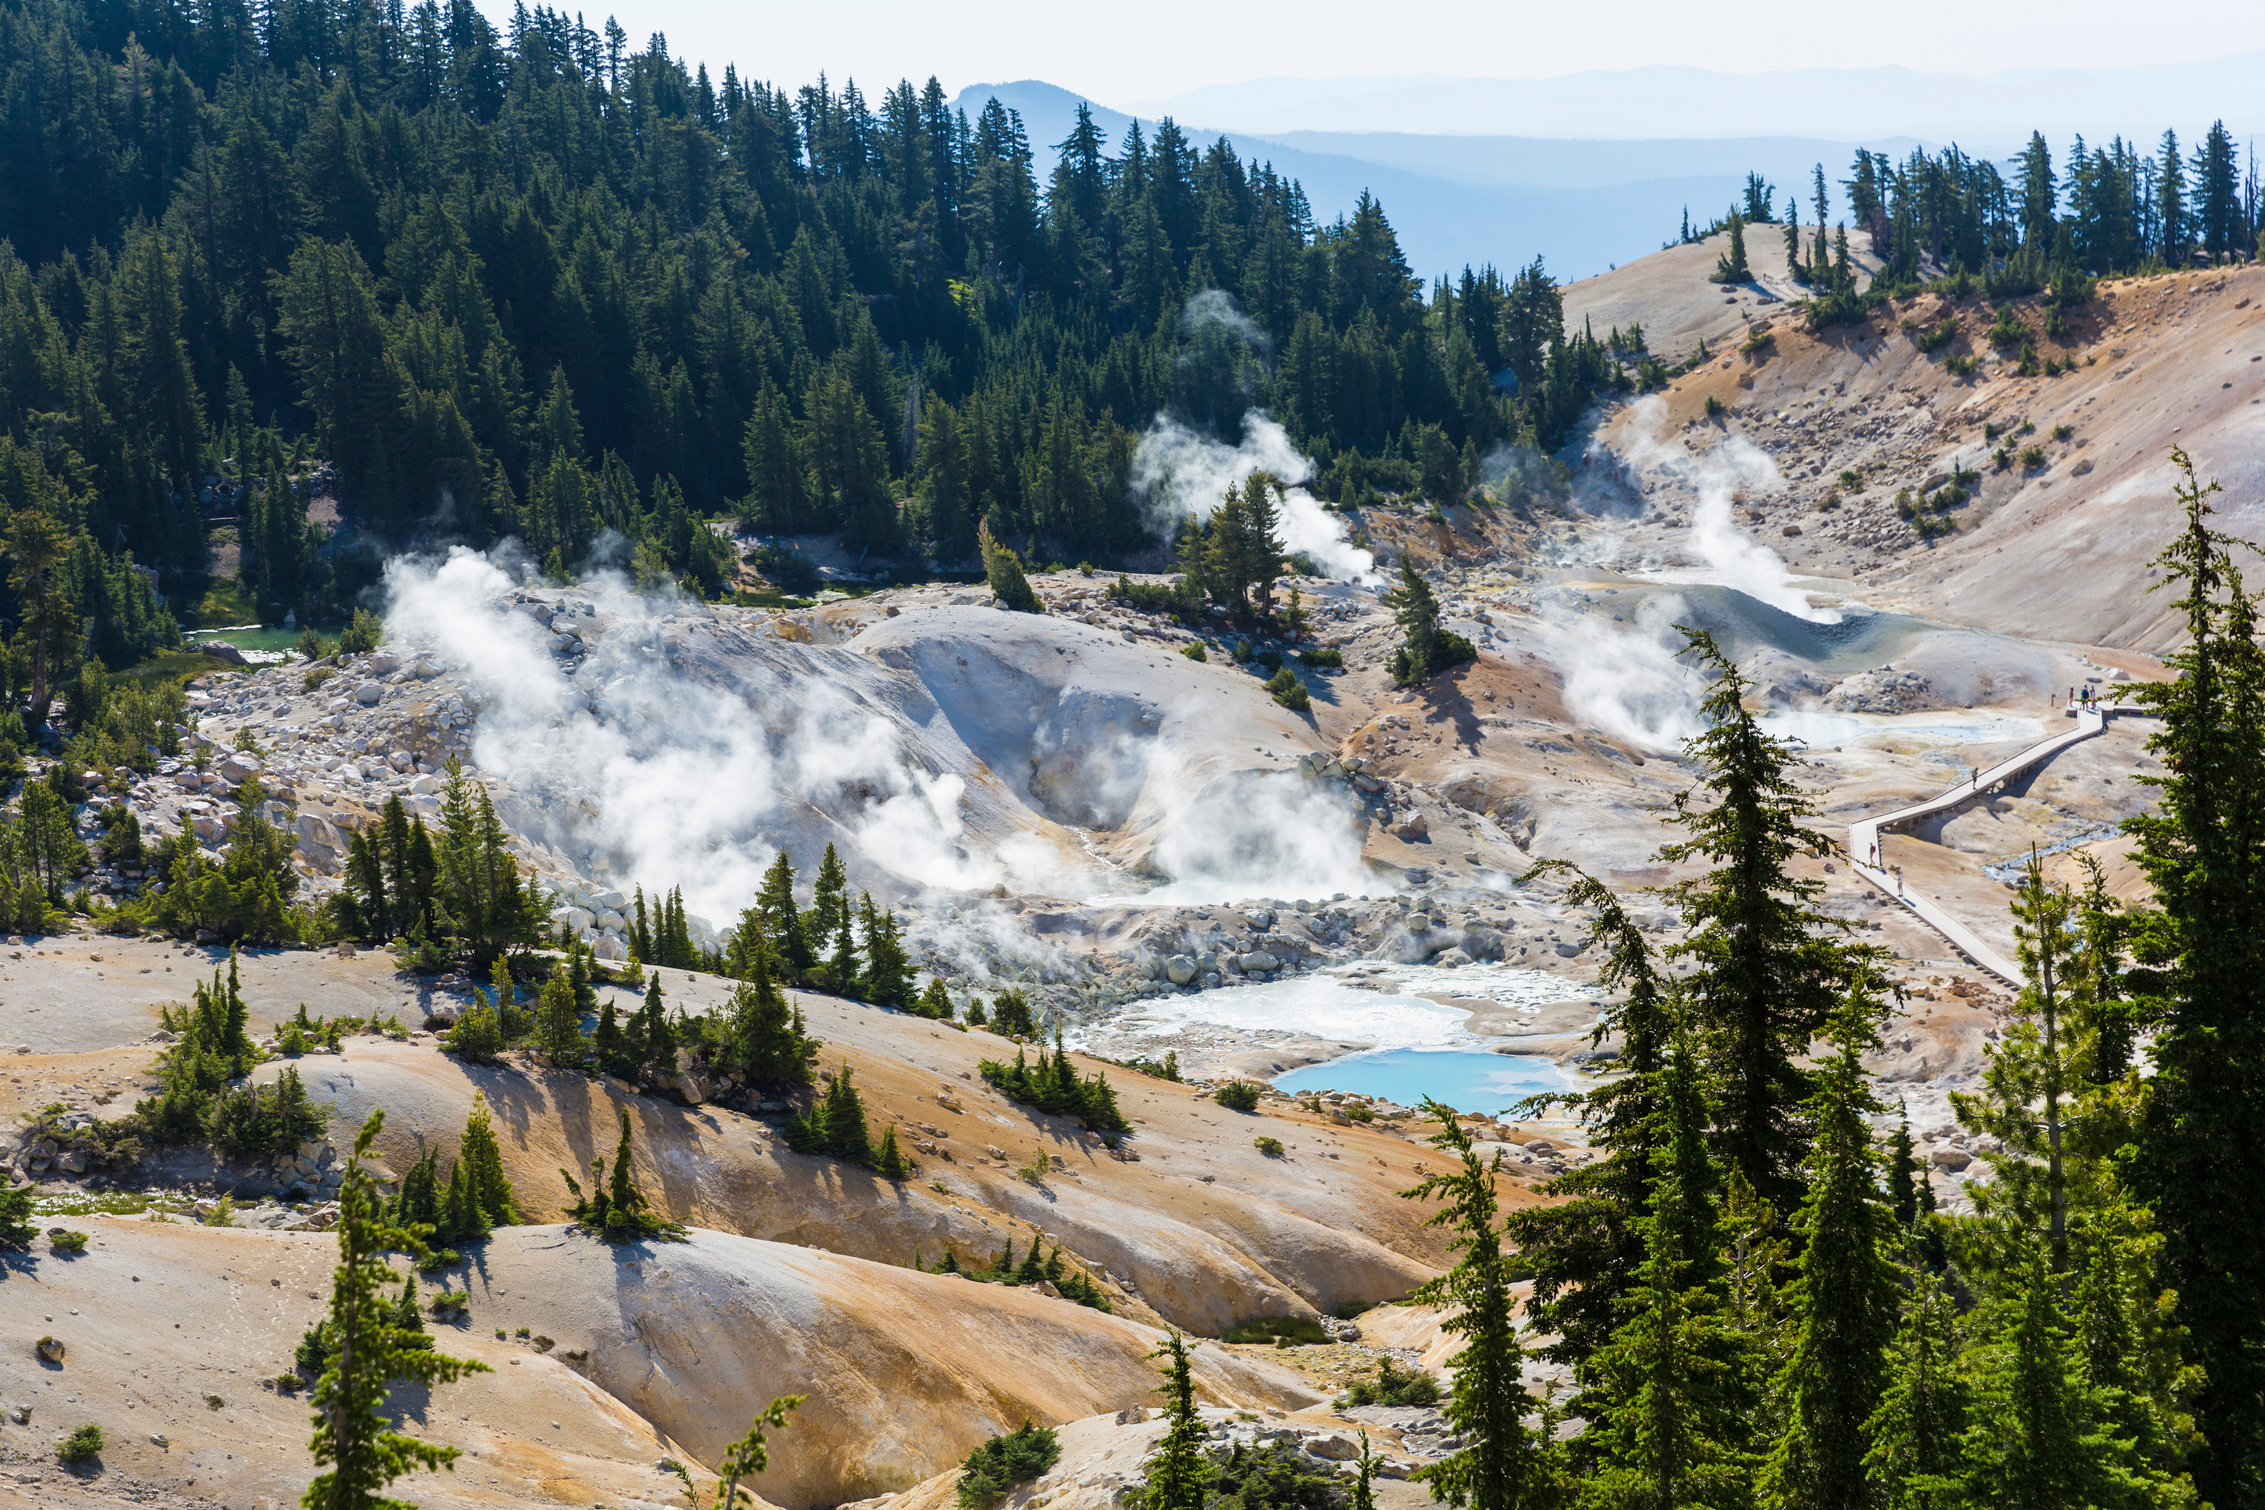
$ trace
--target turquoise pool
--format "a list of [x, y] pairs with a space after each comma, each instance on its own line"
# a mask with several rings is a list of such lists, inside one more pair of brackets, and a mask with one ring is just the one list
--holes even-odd
[[[247, 651], [279, 652], [291, 650], [302, 632], [299, 628], [254, 627], [226, 629], [215, 631], [188, 631], [186, 637], [192, 645], [200, 641], [218, 640]], [[340, 626], [331, 626], [323, 632], [334, 639]]]
[[1461, 1049], [1400, 1047], [1355, 1054], [1283, 1074], [1272, 1083], [1286, 1092], [1333, 1090], [1385, 1098], [1401, 1105], [1419, 1105], [1427, 1094], [1458, 1110], [1498, 1113], [1524, 1097], [1550, 1091], [1572, 1089], [1576, 1081], [1548, 1058], [1531, 1055], [1506, 1055]]

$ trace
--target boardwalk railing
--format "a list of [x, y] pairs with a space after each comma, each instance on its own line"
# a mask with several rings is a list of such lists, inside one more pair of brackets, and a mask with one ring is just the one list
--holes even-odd
[[2076, 727], [2041, 741], [1925, 801], [1856, 822], [1849, 828], [1849, 857], [1856, 872], [1906, 906], [1983, 969], [2017, 990], [2024, 984], [2019, 967], [1987, 944], [1969, 927], [1882, 864], [1881, 835], [1960, 808], [1993, 793], [2011, 779], [2048, 760], [2066, 748], [2103, 732], [2110, 714], [2139, 711], [2122, 705], [2094, 705], [2069, 708]]

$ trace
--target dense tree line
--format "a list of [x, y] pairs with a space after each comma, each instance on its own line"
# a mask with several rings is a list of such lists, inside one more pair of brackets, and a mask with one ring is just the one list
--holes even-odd
[[[2020, 155], [2002, 165], [1951, 144], [1931, 153], [1916, 147], [1901, 161], [1860, 147], [1842, 184], [1857, 228], [1869, 235], [1889, 284], [1917, 280], [1923, 263], [1980, 277], [2026, 277], [2025, 293], [2043, 285], [2058, 266], [2096, 278], [2255, 258], [2265, 233], [2265, 195], [2253, 152], [2245, 166], [2231, 134], [2220, 119], [2188, 153], [2169, 129], [2152, 152], [2120, 136], [2091, 147], [2078, 134], [2058, 165], [2042, 133], [2033, 133]], [[1827, 269], [1846, 269], [1845, 224], [1828, 240], [1831, 200], [1824, 166], [1813, 172], [1811, 239], [1801, 240], [1801, 198], [1788, 192], [1782, 218], [1795, 277], [1832, 285]], [[1679, 240], [1690, 244], [1721, 231], [1779, 221], [1777, 188], [1750, 172], [1742, 199], [1711, 224], [1695, 226], [1686, 209]]]
[[338, 611], [375, 558], [330, 547], [306, 519], [309, 491], [330, 484], [373, 540], [523, 538], [539, 559], [569, 567], [618, 534], [640, 568], [718, 588], [731, 561], [707, 521], [729, 510], [770, 531], [836, 531], [884, 553], [922, 542], [954, 559], [972, 556], [979, 525], [1021, 547], [1099, 556], [1145, 543], [1128, 470], [1137, 432], [1165, 408], [1230, 438], [1250, 406], [1269, 406], [1323, 463], [1376, 461], [1391, 481], [1428, 449], [1460, 456], [1521, 435], [1554, 446], [1613, 367], [1596, 342], [1565, 338], [1556, 288], [1537, 263], [1508, 278], [1487, 268], [1424, 287], [1374, 198], [1322, 224], [1296, 182], [1166, 122], [1110, 146], [1082, 113], [1043, 185], [1021, 120], [994, 99], [972, 117], [907, 80], [870, 102], [854, 83], [788, 89], [683, 61], [547, 8], [519, 9], [504, 36], [467, 3], [182, 6], [169, 0], [15, 0], [0, 18], [0, 495], [53, 523], [52, 567], [106, 659], [140, 654], [173, 632], [135, 564], [158, 569], [177, 606], [204, 570], [210, 520], [236, 522], [244, 591], [261, 615]]
[[2233, 138], [2220, 120], [2186, 156], [2174, 132], [2166, 131], [2153, 154], [2120, 137], [2089, 148], [2079, 135], [2058, 167], [2040, 132], [2006, 168], [1950, 145], [1931, 155], [1916, 147], [1900, 165], [1883, 153], [1858, 152], [1845, 186], [1856, 221], [1888, 264], [1887, 277], [1915, 277], [1922, 259], [1982, 276], [2026, 253], [2035, 279], [2060, 263], [2097, 277], [2190, 265], [2200, 256], [2214, 263], [2256, 256], [2265, 216], [2255, 162], [2242, 169]]

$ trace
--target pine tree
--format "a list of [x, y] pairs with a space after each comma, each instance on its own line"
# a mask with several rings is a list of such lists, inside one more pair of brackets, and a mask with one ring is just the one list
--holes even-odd
[[1889, 1206], [1897, 1227], [1909, 1234], [1917, 1223], [1919, 1208], [1918, 1186], [1923, 1177], [1915, 1161], [1907, 1111], [1900, 1119], [1891, 1145], [1887, 1179]]
[[634, 888], [632, 913], [629, 921], [628, 942], [632, 960], [640, 964], [656, 963], [654, 938], [647, 912], [646, 901], [641, 885]]
[[1034, 1284], [1046, 1278], [1042, 1259], [1043, 1241], [1035, 1236], [1021, 1263], [1014, 1272], [1012, 1283], [1020, 1285]]
[[517, 1038], [526, 1028], [521, 1019], [523, 1015], [518, 1009], [516, 984], [507, 961], [500, 957], [495, 962], [491, 975], [490, 998], [498, 1019], [499, 1026], [506, 1040]]
[[364, 1167], [383, 1124], [383, 1110], [373, 1112], [357, 1137], [340, 1193], [338, 1227], [340, 1254], [326, 1326], [333, 1352], [312, 1393], [316, 1429], [310, 1445], [317, 1466], [330, 1465], [308, 1487], [300, 1502], [310, 1510], [391, 1510], [400, 1503], [386, 1498], [383, 1491], [395, 1478], [415, 1468], [448, 1468], [459, 1454], [456, 1448], [390, 1430], [385, 1409], [389, 1387], [398, 1379], [431, 1388], [489, 1369], [482, 1363], [450, 1357], [427, 1345], [413, 1345], [401, 1335], [383, 1292], [391, 1278], [384, 1255], [397, 1250], [421, 1259], [429, 1253], [418, 1233], [386, 1222], [380, 1193]]
[[899, 1148], [896, 1128], [893, 1124], [885, 1129], [880, 1143], [874, 1153], [874, 1168], [883, 1175], [892, 1179], [902, 1179], [910, 1175], [912, 1167]]
[[376, 844], [383, 870], [384, 892], [387, 904], [379, 937], [388, 939], [405, 934], [419, 911], [417, 900], [412, 893], [411, 862], [411, 832], [409, 816], [399, 794], [390, 795], [380, 812]]
[[[1028, 998], [1020, 990], [1010, 989], [999, 992], [991, 1006], [990, 1025], [993, 1031], [1016, 1040], [1034, 1039], [1039, 1035]], [[971, 1012], [970, 1022], [976, 1021]]]
[[932, 976], [919, 999], [918, 1010], [921, 1016], [940, 1021], [951, 1021], [956, 1013], [948, 991], [941, 978]]
[[862, 978], [865, 999], [877, 1005], [901, 1007], [907, 1004], [910, 992], [909, 962], [902, 945], [897, 922], [890, 912], [874, 905], [869, 893], [861, 893], [859, 916], [864, 945], [865, 966]]
[[2041, 858], [2032, 850], [2013, 908], [2018, 956], [2026, 981], [2014, 1008], [2013, 1021], [1995, 1044], [1987, 1045], [1982, 1093], [1950, 1092], [1960, 1122], [1991, 1140], [1982, 1157], [1991, 1165], [1993, 1179], [1976, 1187], [1976, 1201], [1986, 1218], [2009, 1225], [2021, 1235], [2042, 1234], [2054, 1273], [2065, 1273], [2069, 1265], [2070, 1138], [2073, 1094], [2082, 1083], [2082, 1046], [2070, 1029], [2066, 989], [2083, 943], [2076, 900], [2067, 891], [2046, 885]]
[[2161, 1265], [2205, 1382], [2195, 1412], [2208, 1448], [2195, 1461], [2196, 1488], [2218, 1506], [2256, 1502], [2265, 1492], [2265, 1361], [2256, 1318], [2265, 1314], [2265, 1206], [2255, 1200], [2252, 1151], [2265, 1146], [2265, 1104], [2253, 1091], [2265, 1081], [2265, 731], [2265, 660], [2256, 644], [2256, 608], [2230, 558], [2235, 542], [2212, 528], [2214, 483], [2200, 484], [2184, 451], [2173, 449], [2186, 528], [2155, 562], [2184, 622], [2185, 645], [2166, 659], [2175, 678], [2136, 689], [2134, 695], [2162, 720], [2148, 747], [2164, 765], [2156, 810], [2127, 820], [2155, 905], [2137, 915], [2134, 953], [2152, 962], [2146, 986], [2162, 1012], [2130, 1167], [2134, 1193], [2151, 1209], [2164, 1241]]
[[613, 1163], [608, 1193], [610, 1211], [620, 1220], [629, 1220], [645, 1209], [645, 1200], [634, 1182], [631, 1139], [632, 1125], [627, 1106], [619, 1107], [620, 1137]]
[[800, 1010], [791, 1006], [774, 978], [766, 971], [736, 988], [726, 1010], [728, 1060], [752, 1087], [765, 1090], [787, 1089], [809, 1084], [819, 1045], [808, 1036]]
[[1416, 1472], [1439, 1502], [1475, 1510], [1516, 1510], [1553, 1503], [1557, 1488], [1545, 1447], [1522, 1419], [1538, 1405], [1524, 1386], [1511, 1277], [1497, 1218], [1496, 1178], [1503, 1163], [1498, 1150], [1491, 1166], [1480, 1159], [1453, 1109], [1427, 1098], [1424, 1111], [1441, 1125], [1428, 1142], [1454, 1159], [1458, 1168], [1428, 1177], [1404, 1194], [1410, 1199], [1444, 1199], [1445, 1205], [1426, 1222], [1450, 1231], [1449, 1248], [1460, 1255], [1450, 1270], [1413, 1290], [1409, 1300], [1450, 1309], [1441, 1329], [1464, 1339], [1464, 1346], [1448, 1360], [1453, 1393], [1444, 1415], [1466, 1445]]
[[2128, 1460], [2133, 1475], [2149, 1483], [2159, 1502], [2190, 1504], [2194, 1498], [2191, 1478], [2183, 1471], [2188, 1449], [2194, 1441], [2192, 1419], [2185, 1413], [2184, 1398], [2199, 1382], [2194, 1369], [2175, 1364], [2175, 1339], [2164, 1336], [2161, 1307], [2135, 1305], [2133, 1271], [2152, 1272], [2155, 1242], [2105, 1230], [2090, 1233], [2090, 1254], [2084, 1265], [2075, 1298], [2079, 1371], [2106, 1436]]
[[481, 1240], [489, 1236], [489, 1226], [472, 1195], [465, 1161], [460, 1154], [451, 1166], [447, 1188], [441, 1204], [441, 1220], [437, 1228], [441, 1240], [448, 1244]]
[[397, 1225], [418, 1231], [429, 1237], [438, 1228], [441, 1214], [441, 1194], [437, 1163], [437, 1149], [427, 1148], [403, 1176], [400, 1189], [393, 1201], [392, 1218]]
[[482, 1092], [476, 1092], [458, 1150], [459, 1162], [465, 1167], [468, 1190], [484, 1221], [491, 1227], [520, 1224], [525, 1219], [516, 1204], [514, 1192], [502, 1166], [501, 1153]]
[[874, 1153], [861, 1099], [852, 1082], [850, 1067], [845, 1063], [825, 1079], [825, 1090], [807, 1116], [791, 1119], [783, 1130], [790, 1147], [801, 1153], [825, 1153], [852, 1163], [873, 1165]]
[[1014, 551], [999, 542], [992, 534], [989, 521], [985, 519], [978, 525], [978, 543], [988, 583], [999, 605], [1015, 612], [1044, 613], [1044, 607], [1028, 583], [1021, 560]]
[[1750, 282], [1751, 278], [1744, 238], [1744, 216], [1734, 209], [1728, 220], [1729, 243], [1725, 254], [1720, 256], [1712, 280], [1720, 285]]
[[2115, 1477], [2109, 1445], [2092, 1418], [2092, 1403], [2076, 1371], [2066, 1325], [2054, 1298], [2058, 1286], [2041, 1245], [2015, 1295], [2000, 1308], [2011, 1312], [1996, 1337], [1977, 1346], [1968, 1368], [1976, 1383], [1972, 1419], [1963, 1445], [1969, 1468], [1966, 1490], [1972, 1502], [2026, 1510], [2111, 1503], [2104, 1494]]
[[1788, 1299], [1794, 1331], [1790, 1356], [1772, 1384], [1785, 1425], [1762, 1476], [1762, 1503], [1785, 1510], [1861, 1510], [1870, 1503], [1866, 1475], [1867, 1425], [1878, 1408], [1885, 1379], [1885, 1353], [1896, 1329], [1898, 1269], [1890, 1255], [1896, 1243], [1892, 1213], [1882, 1198], [1868, 1118], [1879, 1110], [1860, 1060], [1878, 1045], [1872, 979], [1859, 974], [1829, 1026], [1832, 1052], [1821, 1068], [1811, 1107], [1817, 1135], [1806, 1164], [1807, 1194], [1793, 1224], [1803, 1244]]
[[577, 1014], [595, 1014], [599, 1004], [591, 976], [593, 958], [579, 939], [569, 939], [567, 951], [567, 980], [574, 1008]]
[[1476, 650], [1468, 640], [1441, 627], [1437, 599], [1411, 557], [1402, 554], [1399, 585], [1384, 594], [1381, 601], [1392, 610], [1404, 640], [1391, 659], [1393, 680], [1402, 685], [1416, 685], [1438, 672], [1475, 658]]
[[609, 1243], [620, 1244], [639, 1241], [686, 1241], [688, 1234], [684, 1226], [653, 1213], [634, 1179], [631, 1118], [627, 1106], [617, 1107], [620, 1134], [609, 1177], [604, 1156], [594, 1158], [591, 1165], [592, 1191], [586, 1197], [577, 1181], [563, 1170], [559, 1171], [575, 1198], [568, 1211], [574, 1221]]
[[865, 985], [858, 971], [858, 962], [849, 909], [845, 907], [833, 939], [832, 950], [825, 967], [833, 991], [840, 995], [862, 999]]
[[849, 917], [846, 871], [834, 845], [829, 842], [814, 882], [812, 907], [805, 916], [805, 928], [813, 947], [830, 946]]
[[547, 1063], [557, 1068], [579, 1069], [585, 1062], [586, 1048], [572, 982], [564, 966], [556, 966], [541, 988], [534, 1027], [535, 1048]]
[[2156, 227], [2154, 242], [2155, 255], [2163, 262], [2174, 267], [2188, 261], [2192, 248], [2191, 227], [2185, 208], [2184, 161], [2175, 131], [2166, 129], [2157, 154], [2158, 175], [2154, 188]]
[[625, 1054], [636, 1075], [651, 1077], [674, 1074], [678, 1067], [678, 1050], [674, 1032], [665, 1014], [660, 977], [657, 969], [648, 979], [644, 997], [623, 1035]]
[[474, 976], [488, 969], [500, 953], [535, 942], [536, 914], [529, 891], [521, 882], [508, 848], [509, 839], [486, 789], [466, 779], [460, 760], [453, 756], [447, 762], [441, 821], [437, 910], [469, 958], [469, 967]]
[[1878, 1510], [1955, 1510], [1964, 1505], [1962, 1437], [1966, 1426], [1968, 1388], [1953, 1361], [1954, 1312], [1940, 1284], [1932, 1274], [1920, 1273], [1905, 1306], [1888, 1362], [1888, 1379], [1879, 1406], [1863, 1430], [1870, 1442], [1864, 1466]]
[[637, 1059], [628, 1053], [626, 1040], [613, 1002], [609, 998], [603, 1006], [592, 1042], [592, 1054], [603, 1073], [626, 1077], [636, 1073]]
[[[1546, 862], [1534, 873], [1570, 875], [1563, 902], [1589, 918], [1586, 946], [1603, 954], [1598, 980], [1613, 995], [1593, 1030], [1593, 1042], [1618, 1037], [1620, 1076], [1565, 1101], [1585, 1127], [1589, 1144], [1600, 1156], [1551, 1181], [1551, 1202], [1514, 1209], [1506, 1218], [1507, 1231], [1534, 1277], [1528, 1315], [1536, 1330], [1549, 1336], [1543, 1354], [1566, 1366], [1577, 1365], [1601, 1347], [1621, 1321], [1621, 1299], [1636, 1280], [1645, 1250], [1641, 1227], [1651, 1206], [1660, 1118], [1660, 1077], [1667, 1065], [1672, 1026], [1668, 984], [1658, 972], [1645, 934], [1610, 888], [1562, 862]], [[1568, 1408], [1582, 1411], [1578, 1398]]]
[[1823, 837], [1802, 823], [1814, 809], [1791, 775], [1796, 758], [1789, 745], [1767, 733], [1744, 705], [1746, 682], [1707, 634], [1685, 629], [1692, 652], [1716, 677], [1701, 709], [1710, 727], [1685, 742], [1685, 758], [1698, 767], [1716, 805], [1699, 809], [1696, 789], [1677, 794], [1676, 817], [1691, 837], [1660, 849], [1665, 864], [1707, 863], [1706, 874], [1667, 887], [1664, 894], [1686, 920], [1687, 937], [1668, 951], [1699, 966], [1687, 983], [1707, 1035], [1711, 1075], [1720, 1089], [1723, 1156], [1771, 1206], [1783, 1211], [1800, 1199], [1797, 1171], [1808, 1137], [1802, 1109], [1811, 1088], [1798, 1062], [1833, 1010], [1835, 989], [1849, 972], [1846, 951], [1821, 935], [1828, 922], [1814, 907], [1822, 884], [1789, 874], [1795, 857], [1829, 853]]
[[699, 967], [700, 959], [691, 939], [680, 887], [672, 888], [664, 907], [664, 939], [658, 942], [662, 962], [671, 968], [690, 970]]
[[782, 848], [765, 873], [755, 906], [760, 913], [764, 934], [789, 970], [798, 974], [811, 966], [812, 957], [801, 914], [797, 910], [794, 893], [794, 870], [788, 854]]
[[1650, 1207], [1636, 1225], [1644, 1254], [1621, 1304], [1625, 1319], [1610, 1340], [1581, 1366], [1586, 1392], [1574, 1408], [1594, 1421], [1572, 1447], [1580, 1461], [1596, 1465], [1584, 1482], [1600, 1504], [1636, 1507], [1751, 1503], [1758, 1348], [1724, 1316], [1711, 1167], [1704, 1148], [1706, 1113], [1693, 1048], [1679, 1034], [1662, 1077]]
[[378, 837], [366, 828], [351, 835], [341, 897], [346, 909], [347, 925], [361, 943], [370, 944], [389, 938], [388, 922], [391, 912]]
[[428, 1331], [418, 1300], [415, 1273], [404, 1276], [402, 1289], [393, 1309], [392, 1325], [401, 1338], [401, 1344], [407, 1348], [418, 1348], [430, 1345], [417, 1339]]
[[1166, 1429], [1150, 1462], [1140, 1501], [1140, 1510], [1206, 1510], [1206, 1487], [1216, 1474], [1205, 1453], [1209, 1433], [1196, 1410], [1188, 1347], [1179, 1333], [1172, 1330], [1151, 1357], [1163, 1359]]
[[2095, 857], [2085, 853], [2079, 857], [2087, 879], [2080, 897], [2081, 944], [2071, 985], [2071, 1004], [2082, 1045], [2080, 1056], [2085, 1080], [2093, 1087], [2104, 1087], [2121, 1080], [2130, 1069], [2139, 1026], [2137, 1007], [2127, 999], [2123, 975], [2130, 922], [2119, 901], [2109, 893], [2103, 869]]

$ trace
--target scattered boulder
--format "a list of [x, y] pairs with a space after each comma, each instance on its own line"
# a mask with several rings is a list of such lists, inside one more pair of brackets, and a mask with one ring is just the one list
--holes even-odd
[[366, 707], [375, 705], [383, 698], [383, 687], [379, 682], [371, 680], [362, 682], [354, 691], [355, 702]]
[[53, 1336], [44, 1336], [34, 1345], [38, 1356], [44, 1362], [57, 1365], [63, 1364], [67, 1351], [66, 1344], [60, 1339]]

